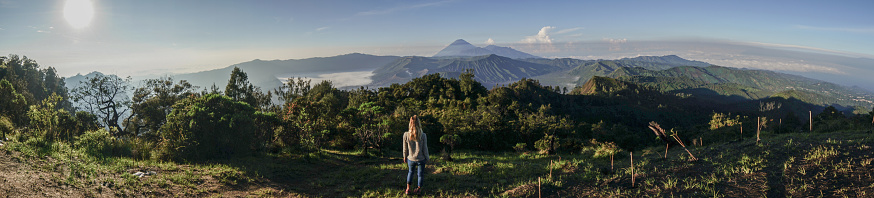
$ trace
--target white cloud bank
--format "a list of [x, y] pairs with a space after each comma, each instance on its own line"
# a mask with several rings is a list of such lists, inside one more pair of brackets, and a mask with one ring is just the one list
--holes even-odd
[[527, 36], [522, 40], [520, 42], [528, 45], [527, 48], [532, 51], [537, 53], [555, 52], [559, 50], [552, 44], [553, 40], [550, 36], [549, 32], [556, 28], [552, 26], [546, 26], [541, 28], [539, 32], [535, 35], [531, 36]]

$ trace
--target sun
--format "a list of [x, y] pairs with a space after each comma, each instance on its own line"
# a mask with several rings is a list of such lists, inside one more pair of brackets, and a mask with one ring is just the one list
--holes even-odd
[[64, 17], [67, 22], [74, 28], [79, 29], [86, 27], [89, 25], [94, 15], [94, 11], [91, 0], [66, 0], [64, 7]]

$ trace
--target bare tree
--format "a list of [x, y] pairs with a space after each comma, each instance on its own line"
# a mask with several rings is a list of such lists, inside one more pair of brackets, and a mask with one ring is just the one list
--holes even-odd
[[121, 116], [125, 115], [130, 108], [131, 101], [127, 93], [132, 88], [130, 85], [131, 78], [129, 77], [123, 79], [114, 75], [106, 75], [98, 74], [97, 76], [91, 77], [87, 77], [85, 81], [71, 91], [73, 100], [79, 110], [87, 111], [97, 116], [102, 124], [113, 132], [115, 136], [121, 136], [126, 134], [119, 123]]

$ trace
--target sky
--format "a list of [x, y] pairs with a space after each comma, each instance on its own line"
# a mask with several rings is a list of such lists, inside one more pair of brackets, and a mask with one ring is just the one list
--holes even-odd
[[537, 45], [526, 52], [546, 57], [562, 56], [585, 57], [587, 52], [566, 51], [554, 53], [568, 48], [543, 48], [550, 45], [595, 42], [619, 43], [637, 41], [704, 40], [748, 43], [757, 45], [833, 52], [852, 57], [874, 58], [874, 1], [671, 1], [636, 1], [624, 0], [602, 1], [495, 1], [473, 0], [419, 1], [383, 0], [365, 1], [302, 0], [284, 1], [231, 1], [219, 0], [199, 1], [153, 0], [145, 1], [123, 0], [68, 0], [85, 2], [93, 7], [93, 18], [82, 17], [82, 9], [74, 6], [65, 12], [67, 0], [0, 0], [0, 55], [15, 54], [27, 56], [45, 66], [54, 66], [63, 77], [94, 71], [124, 75], [136, 75], [192, 72], [219, 68], [255, 59], [269, 60], [332, 56], [356, 52], [381, 55], [430, 56], [456, 39], [464, 39], [479, 47], [489, 44], [514, 46]]

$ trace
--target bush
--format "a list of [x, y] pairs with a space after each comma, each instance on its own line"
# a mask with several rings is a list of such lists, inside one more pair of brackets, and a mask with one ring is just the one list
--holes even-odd
[[74, 146], [93, 156], [131, 156], [132, 153], [130, 144], [129, 144], [114, 137], [105, 129], [101, 129], [94, 131], [88, 131], [77, 137], [74, 143]]
[[14, 131], [14, 127], [11, 121], [8, 117], [2, 116], [0, 116], [0, 140], [6, 141], [5, 140], [6, 136]]
[[154, 142], [146, 140], [142, 138], [133, 138], [126, 141], [123, 141], [124, 147], [129, 148], [131, 153], [131, 157], [141, 160], [150, 159], [151, 157], [151, 152], [155, 147]]
[[518, 143], [513, 147], [515, 151], [519, 152], [523, 152], [527, 149], [524, 148], [527, 147], [527, 143]]
[[200, 160], [251, 154], [256, 127], [254, 125], [255, 109], [246, 103], [234, 101], [230, 97], [214, 94], [210, 94], [202, 97], [185, 99], [175, 104], [172, 111], [167, 117], [167, 123], [162, 126], [160, 133], [160, 142], [157, 146], [153, 157], [161, 159], [184, 160]]
[[583, 152], [589, 151], [593, 151], [593, 158], [597, 158], [608, 157], [612, 155], [614, 155], [622, 151], [622, 149], [618, 147], [615, 143], [611, 142], [599, 142], [595, 139], [591, 139], [590, 142], [590, 147], [583, 148]]
[[537, 148], [541, 154], [549, 154], [550, 146], [552, 145], [552, 141], [554, 141], [558, 142], [560, 138], [549, 135], [545, 135], [543, 138], [535, 142], [535, 148]]

